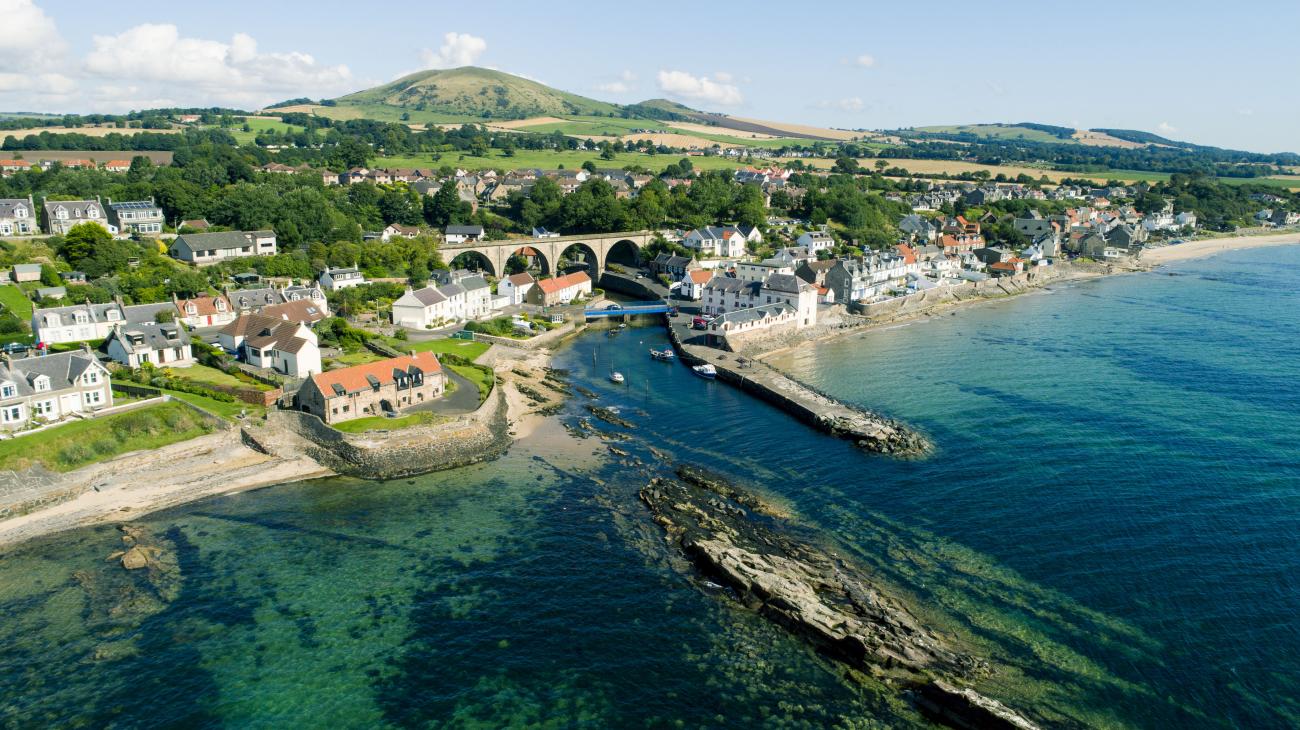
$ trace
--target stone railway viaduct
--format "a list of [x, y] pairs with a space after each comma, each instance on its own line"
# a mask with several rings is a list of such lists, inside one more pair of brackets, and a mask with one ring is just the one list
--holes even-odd
[[543, 275], [556, 275], [558, 265], [562, 258], [587, 264], [587, 272], [597, 281], [610, 262], [635, 266], [639, 261], [643, 250], [655, 235], [649, 231], [564, 236], [551, 238], [519, 239], [504, 241], [480, 241], [452, 244], [445, 243], [439, 248], [447, 264], [468, 253], [478, 266], [469, 265], [468, 268], [478, 268], [495, 277], [503, 277], [508, 259], [515, 254], [531, 255]]

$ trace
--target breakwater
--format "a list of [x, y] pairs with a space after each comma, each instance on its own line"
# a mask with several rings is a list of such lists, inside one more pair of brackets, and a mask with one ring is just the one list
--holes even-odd
[[686, 323], [667, 318], [669, 340], [687, 365], [712, 364], [717, 372], [717, 378], [769, 402], [821, 430], [841, 438], [851, 440], [864, 450], [903, 457], [920, 457], [932, 450], [932, 445], [924, 435], [901, 422], [867, 411], [851, 407], [790, 378], [762, 362], [737, 358], [721, 351], [691, 342], [693, 332]]

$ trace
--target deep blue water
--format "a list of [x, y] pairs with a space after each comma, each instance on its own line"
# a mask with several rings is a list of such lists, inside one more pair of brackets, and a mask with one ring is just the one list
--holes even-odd
[[[1060, 725], [1150, 727], [1283, 727], [1300, 725], [1300, 306], [1300, 246], [1232, 253], [1147, 274], [1078, 283], [887, 330], [800, 348], [781, 364], [828, 393], [917, 424], [940, 446], [929, 460], [898, 461], [864, 454], [728, 387], [694, 378], [683, 366], [649, 361], [645, 349], [665, 341], [657, 328], [581, 337], [556, 362], [636, 425], [623, 445], [640, 463], [610, 461], [599, 439], [574, 441], [553, 422], [494, 463], [384, 484], [337, 478], [209, 500], [144, 520], [178, 556], [179, 580], [159, 587], [104, 560], [121, 543], [113, 526], [57, 535], [0, 558], [0, 726], [663, 726], [907, 726], [924, 724], [890, 689], [851, 680], [781, 632], [694, 580], [666, 549], [635, 497], [636, 489], [665, 468], [646, 447], [729, 473], [789, 508], [794, 530], [860, 561], [917, 606], [924, 619], [995, 665], [984, 691]], [[586, 399], [576, 396], [562, 419], [576, 420]], [[605, 382], [611, 367], [627, 374], [626, 387]]]

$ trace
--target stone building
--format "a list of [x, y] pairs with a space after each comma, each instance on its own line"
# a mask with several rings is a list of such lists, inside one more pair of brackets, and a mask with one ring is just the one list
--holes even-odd
[[431, 402], [444, 394], [446, 377], [436, 356], [428, 351], [317, 374], [308, 379], [298, 393], [298, 405], [301, 410], [320, 417], [327, 425], [363, 417], [396, 413]]

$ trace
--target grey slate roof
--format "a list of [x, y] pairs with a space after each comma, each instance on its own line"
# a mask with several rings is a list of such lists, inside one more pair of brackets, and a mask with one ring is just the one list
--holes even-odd
[[115, 328], [104, 341], [106, 345], [114, 340], [118, 341], [127, 353], [148, 352], [190, 344], [190, 334], [178, 324], [161, 324], [151, 323], [129, 323], [123, 327]]
[[764, 283], [764, 288], [780, 292], [796, 294], [800, 291], [801, 285], [806, 286], [808, 285], [797, 277], [791, 274], [771, 274]]
[[490, 289], [490, 284], [481, 276], [472, 276], [462, 279], [459, 283], [467, 292], [482, 289]]
[[35, 221], [37, 213], [32, 202], [25, 198], [19, 199], [0, 199], [0, 218], [15, 218], [14, 213], [16, 208], [21, 207], [27, 208], [27, 218]]
[[183, 246], [192, 252], [200, 250], [226, 250], [237, 249], [254, 245], [256, 237], [263, 237], [275, 235], [271, 230], [260, 230], [250, 232], [234, 231], [210, 233], [184, 234], [177, 237], [172, 245], [173, 249]]
[[724, 323], [731, 323], [742, 324], [785, 313], [792, 313], [796, 311], [792, 306], [785, 302], [777, 302], [777, 303], [761, 305], [756, 307], [736, 310], [722, 314], [714, 322], [720, 326]]
[[445, 228], [445, 233], [449, 235], [483, 235], [484, 231], [482, 226], [450, 225]]
[[262, 307], [284, 302], [278, 291], [273, 288], [265, 288], [251, 289], [228, 292], [227, 296], [232, 306], [239, 310], [243, 310]]
[[33, 384], [37, 377], [44, 375], [50, 379], [50, 390], [41, 392], [50, 393], [74, 386], [76, 379], [87, 369], [97, 364], [95, 357], [90, 353], [73, 351], [12, 360], [8, 366], [0, 360], [0, 381], [9, 381], [15, 383], [19, 396], [32, 395], [36, 393]]

